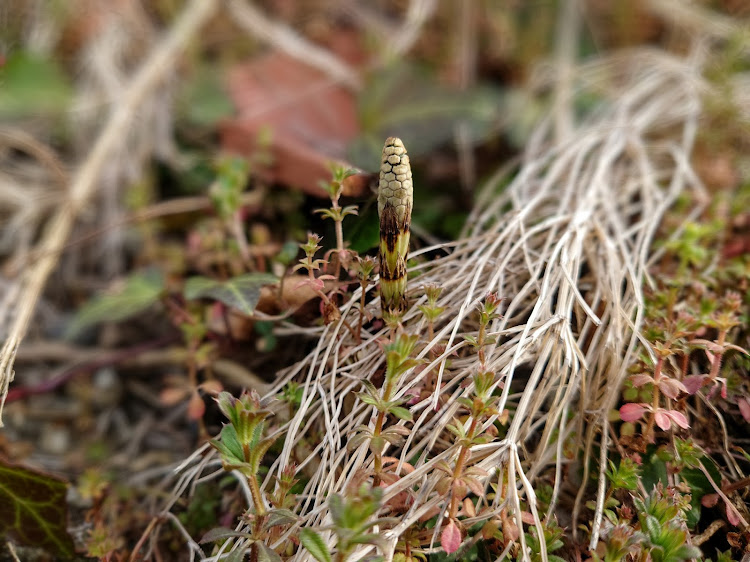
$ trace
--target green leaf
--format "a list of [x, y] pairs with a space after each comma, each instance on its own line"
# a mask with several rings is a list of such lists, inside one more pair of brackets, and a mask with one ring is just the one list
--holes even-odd
[[225, 558], [222, 558], [222, 562], [244, 562], [245, 558], [244, 553], [245, 555], [245, 547], [236, 548], [229, 553]]
[[[360, 254], [362, 254], [378, 246], [380, 238], [379, 223], [377, 212], [377, 206], [371, 205], [364, 208], [356, 219], [345, 219], [343, 225], [343, 229], [345, 236], [349, 242], [350, 248]], [[382, 150], [381, 146], [378, 150]]]
[[223, 426], [219, 439], [214, 439], [209, 442], [219, 451], [222, 456], [222, 461], [231, 465], [244, 463], [244, 455], [242, 447], [239, 441], [235, 427], [230, 424]]
[[[447, 88], [440, 84], [435, 74], [424, 67], [399, 61], [373, 73], [369, 84], [358, 97], [360, 123], [364, 134], [350, 146], [350, 160], [353, 164], [365, 166], [380, 154], [380, 148], [373, 155], [371, 147], [375, 138], [382, 149], [382, 139], [388, 136], [397, 136], [403, 139], [411, 155], [425, 154], [450, 140], [457, 124], [463, 123], [471, 140], [483, 139], [492, 129], [502, 108], [498, 101], [505, 102], [502, 92], [492, 86], [480, 84], [466, 91]], [[404, 82], [410, 85], [406, 92], [403, 87]]]
[[207, 531], [199, 541], [201, 544], [231, 538], [243, 537], [248, 538], [251, 536], [247, 533], [241, 532], [224, 527], [218, 527]]
[[154, 303], [158, 301], [164, 289], [164, 279], [162, 273], [155, 269], [150, 269], [143, 272], [136, 273], [127, 278], [122, 288], [117, 292], [98, 296], [89, 301], [80, 308], [66, 331], [66, 339], [73, 339], [84, 329], [104, 321], [111, 322], [119, 322], [132, 317], [151, 307]]
[[253, 472], [257, 474], [264, 456], [270, 447], [275, 443], [276, 439], [274, 436], [266, 439], [255, 445], [252, 449], [250, 456], [249, 463]]
[[74, 554], [74, 544], [67, 531], [67, 506], [66, 502], [67, 484], [60, 479], [23, 467], [10, 464], [0, 460], [0, 536], [7, 535], [12, 536], [22, 544], [40, 547], [59, 557], [68, 558]]
[[378, 392], [377, 388], [373, 385], [373, 383], [366, 379], [361, 381], [361, 383], [365, 389], [366, 390], [364, 391], [373, 396], [377, 396]]
[[412, 414], [407, 408], [395, 406], [390, 408], [389, 407], [389, 412], [398, 418], [402, 420], [410, 421], [414, 418]]
[[221, 302], [228, 306], [236, 309], [247, 315], [252, 316], [263, 286], [274, 283], [278, 280], [274, 275], [265, 273], [251, 273], [238, 276], [225, 281], [221, 281], [199, 276], [189, 278], [185, 283], [184, 292], [185, 298], [192, 300], [202, 298], [210, 298]]
[[332, 560], [331, 555], [328, 548], [319, 534], [312, 530], [307, 528], [305, 528], [300, 531], [300, 540], [302, 544], [318, 562], [331, 562]]
[[364, 393], [357, 393], [358, 398], [364, 403], [372, 406], [376, 406], [380, 405], [382, 401], [378, 397], [374, 397]]
[[0, 67], [0, 117], [16, 119], [27, 117], [38, 117], [43, 115], [60, 116], [67, 110], [72, 96], [72, 88], [61, 68], [55, 61], [43, 58], [38, 55], [22, 51], [17, 51], [10, 55], [4, 65]]
[[656, 517], [650, 515], [646, 515], [645, 520], [645, 526], [649, 536], [652, 542], [656, 542], [660, 536], [662, 527]]
[[328, 500], [328, 505], [334, 524], [340, 527], [344, 526], [343, 522], [345, 518], [345, 509], [343, 501], [341, 496], [337, 494], [332, 494]]
[[180, 106], [186, 119], [195, 124], [205, 126], [212, 126], [222, 119], [229, 116], [233, 113], [232, 104], [227, 94], [221, 86], [223, 82], [223, 69], [213, 64], [204, 64], [199, 67], [188, 80], [180, 96]]
[[289, 510], [279, 508], [281, 509], [275, 509], [270, 512], [268, 519], [265, 524], [265, 528], [282, 525], [290, 525], [295, 523], [299, 518], [296, 514]]
[[258, 562], [282, 562], [282, 558], [273, 550], [262, 542], [257, 542], [258, 552]]

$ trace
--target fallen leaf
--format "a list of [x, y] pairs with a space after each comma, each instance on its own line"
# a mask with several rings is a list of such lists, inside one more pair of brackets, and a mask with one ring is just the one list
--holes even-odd
[[67, 531], [67, 506], [66, 502], [67, 484], [60, 479], [20, 466], [10, 464], [0, 460], [0, 535], [10, 535], [23, 544], [42, 548], [61, 558], [70, 558], [74, 553], [74, 545]]
[[[237, 111], [237, 117], [224, 122], [221, 128], [221, 144], [224, 149], [252, 158], [262, 148], [260, 140], [265, 130], [270, 133], [271, 166], [254, 170], [269, 181], [299, 188], [310, 194], [321, 197], [328, 197], [318, 182], [331, 180], [330, 162], [337, 161], [350, 168], [344, 161], [348, 146], [359, 133], [355, 95], [322, 72], [280, 52], [273, 52], [262, 57], [254, 59], [231, 70], [228, 79], [228, 91]], [[349, 183], [350, 187], [361, 187], [361, 184]]]

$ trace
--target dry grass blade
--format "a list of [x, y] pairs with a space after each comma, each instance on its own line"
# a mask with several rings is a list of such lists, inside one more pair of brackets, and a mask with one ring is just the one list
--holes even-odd
[[137, 113], [145, 96], [160, 83], [188, 41], [211, 15], [217, 4], [216, 0], [193, 0], [184, 10], [172, 30], [155, 49], [141, 67], [115, 107], [86, 159], [72, 179], [67, 200], [53, 217], [36, 249], [41, 254], [36, 263], [21, 275], [12, 291], [17, 291], [18, 297], [13, 304], [11, 312], [0, 311], [0, 319], [10, 319], [3, 326], [10, 325], [0, 354], [0, 426], [2, 426], [2, 409], [9, 385], [13, 378], [13, 363], [15, 354], [24, 336], [42, 290], [66, 243], [76, 218], [93, 193], [109, 159], [122, 145], [125, 134]]
[[[470, 395], [477, 366], [477, 355], [465, 352], [464, 335], [477, 334], [475, 306], [492, 291], [506, 299], [504, 314], [489, 325], [497, 341], [486, 348], [486, 367], [496, 373], [495, 383], [502, 391], [498, 410], [511, 412], [506, 437], [473, 448], [470, 463], [507, 482], [508, 496], [479, 501], [485, 517], [504, 507], [514, 511], [518, 527], [522, 527], [521, 506], [525, 501], [540, 531], [542, 514], [537, 514], [533, 487], [539, 474], [556, 473], [553, 507], [560, 492], [564, 440], [571, 440], [583, 452], [585, 468], [597, 442], [608, 432], [607, 419], [638, 343], [643, 303], [641, 288], [647, 277], [652, 240], [662, 215], [682, 192], [703, 190], [688, 164], [701, 109], [700, 94], [703, 87], [698, 63], [643, 51], [578, 68], [574, 83], [600, 91], [600, 107], [560, 145], [554, 146], [553, 117], [538, 127], [521, 165], [502, 194], [496, 195], [497, 178], [482, 196], [463, 235], [446, 256], [415, 266], [409, 288], [414, 303], [401, 319], [405, 333], [426, 334], [426, 321], [416, 305], [427, 302], [420, 289], [431, 282], [443, 288], [438, 304], [446, 310], [435, 325], [433, 340], [420, 342], [419, 357], [433, 357], [424, 370], [407, 372], [399, 385], [399, 395], [422, 385], [429, 372], [438, 370], [438, 392], [411, 408], [415, 422], [398, 421], [410, 429], [404, 445], [384, 451], [415, 468], [385, 489], [385, 501], [407, 490], [415, 500], [398, 524], [385, 532], [391, 554], [401, 533], [435, 507], [445, 509], [445, 497], [436, 492], [438, 461], [455, 459], [458, 449], [444, 430], [460, 410], [455, 398]], [[308, 480], [298, 508], [304, 526], [323, 526], [330, 522], [326, 498], [341, 492], [374, 462], [365, 444], [349, 452], [344, 445], [357, 426], [372, 424], [372, 408], [352, 395], [383, 366], [383, 353], [377, 341], [387, 332], [364, 333], [360, 346], [347, 341], [343, 321], [356, 322], [359, 291], [341, 308], [342, 320], [321, 329], [316, 347], [306, 359], [281, 375], [267, 396], [274, 396], [292, 379], [304, 385], [301, 406], [283, 426], [284, 446], [269, 473], [266, 485], [288, 465], [299, 462], [295, 452], [302, 442], [313, 449], [300, 466]], [[294, 560], [309, 560], [309, 553], [300, 548]], [[605, 469], [607, 448], [598, 464]]]

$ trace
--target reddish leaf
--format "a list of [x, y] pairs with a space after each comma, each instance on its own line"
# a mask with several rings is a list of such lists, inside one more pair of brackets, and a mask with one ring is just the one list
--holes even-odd
[[671, 426], [670, 420], [665, 411], [659, 409], [654, 415], [654, 419], [657, 426], [664, 431], [668, 430]]
[[316, 292], [321, 291], [326, 287], [323, 281], [318, 279], [309, 279], [309, 278], [299, 282], [295, 287], [296, 290], [302, 287], [309, 286], [312, 290]]
[[734, 526], [739, 526], [740, 522], [740, 518], [739, 514], [734, 506], [727, 502], [725, 502], [725, 508], [728, 521]]
[[688, 429], [690, 426], [685, 415], [681, 412], [677, 411], [668, 411], [664, 413], [682, 429]]
[[701, 499], [701, 504], [705, 507], [710, 508], [715, 506], [718, 502], [719, 497], [718, 494], [705, 494]]
[[463, 511], [467, 517], [476, 517], [476, 510], [474, 504], [470, 498], [465, 498], [463, 502]]
[[691, 395], [693, 395], [703, 386], [705, 381], [708, 377], [708, 375], [703, 374], [701, 375], [690, 375], [686, 377], [683, 381], [688, 393]]
[[160, 402], [166, 406], [173, 406], [183, 401], [187, 397], [189, 392], [187, 388], [181, 387], [167, 387], [160, 392], [160, 396], [159, 398]]
[[738, 406], [740, 410], [741, 415], [742, 415], [746, 422], [750, 423], [750, 399], [746, 398], [741, 398], [738, 402]]
[[10, 535], [23, 544], [40, 547], [62, 558], [70, 558], [74, 552], [74, 545], [67, 531], [67, 506], [66, 502], [67, 484], [57, 478], [19, 466], [8, 464], [0, 459], [0, 535]]
[[653, 379], [650, 375], [644, 374], [638, 374], [630, 377], [630, 380], [633, 386], [637, 388], [649, 383], [653, 383]]
[[[355, 95], [325, 74], [283, 53], [273, 52], [232, 69], [228, 82], [229, 92], [239, 116], [225, 122], [221, 132], [223, 149], [255, 158], [265, 148], [260, 139], [264, 130], [270, 131], [270, 150], [273, 164], [264, 168], [254, 167], [254, 171], [265, 176], [268, 181], [300, 188], [311, 194], [325, 197], [326, 193], [319, 185], [320, 180], [329, 181], [331, 177], [329, 162], [343, 159], [347, 147], [359, 132]], [[356, 184], [349, 181], [344, 187], [368, 188], [366, 183]], [[356, 51], [355, 45], [349, 45], [349, 52]]]
[[471, 491], [471, 492], [480, 497], [484, 495], [484, 486], [475, 478], [468, 476], [464, 476], [463, 480]]
[[217, 380], [213, 379], [204, 382], [199, 385], [199, 388], [209, 395], [215, 396], [219, 394], [223, 390], [223, 386], [221, 382]]
[[451, 554], [457, 550], [461, 543], [461, 534], [455, 522], [451, 519], [448, 524], [443, 529], [441, 535], [441, 545], [447, 554]]
[[672, 399], [676, 399], [678, 395], [682, 392], [688, 393], [688, 389], [683, 383], [676, 379], [672, 378], [663, 378], [659, 383], [659, 387], [663, 394]]
[[632, 422], [637, 420], [641, 418], [643, 414], [648, 409], [642, 404], [633, 403], [629, 403], [622, 406], [619, 411], [622, 421], [628, 422]]
[[188, 405], [187, 414], [188, 418], [192, 420], [197, 420], [202, 418], [205, 412], [205, 404], [203, 400], [197, 392], [192, 394]]
[[524, 523], [528, 525], [534, 525], [536, 522], [532, 513], [527, 511], [522, 511], [521, 514], [521, 518], [523, 522]]

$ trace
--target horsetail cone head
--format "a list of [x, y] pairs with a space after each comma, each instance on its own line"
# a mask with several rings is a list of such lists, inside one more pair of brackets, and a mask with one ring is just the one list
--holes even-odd
[[380, 244], [379, 248], [381, 305], [384, 316], [401, 316], [407, 309], [406, 285], [407, 279], [406, 265], [409, 247], [411, 213], [413, 200], [413, 192], [412, 175], [408, 156], [403, 143], [399, 138], [391, 137], [386, 140], [382, 154], [378, 195], [378, 207], [380, 223]]

